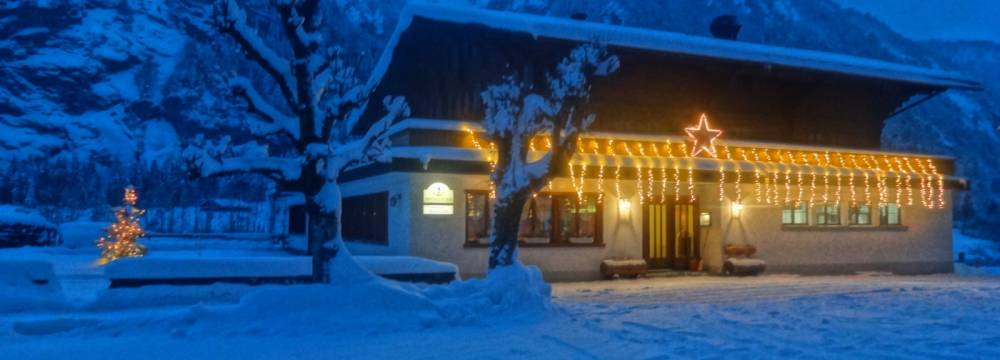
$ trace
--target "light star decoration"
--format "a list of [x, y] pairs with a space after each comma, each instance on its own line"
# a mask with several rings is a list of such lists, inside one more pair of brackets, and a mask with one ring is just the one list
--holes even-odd
[[698, 126], [685, 128], [686, 132], [690, 138], [693, 144], [693, 151], [692, 156], [697, 156], [703, 152], [710, 154], [713, 158], [717, 156], [715, 148], [715, 141], [722, 133], [722, 131], [717, 129], [711, 129], [708, 124], [708, 120], [706, 115], [702, 114], [700, 118]]

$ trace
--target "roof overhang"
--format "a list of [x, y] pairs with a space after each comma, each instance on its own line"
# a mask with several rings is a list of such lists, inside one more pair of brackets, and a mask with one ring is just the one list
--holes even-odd
[[697, 36], [648, 29], [611, 25], [561, 18], [482, 9], [470, 6], [433, 4], [420, 1], [411, 1], [401, 12], [397, 28], [374, 70], [370, 84], [375, 85], [388, 67], [401, 35], [416, 17], [445, 22], [465, 24], [474, 24], [505, 31], [525, 33], [537, 38], [550, 38], [583, 42], [596, 40], [614, 46], [723, 60], [793, 68], [899, 82], [931, 87], [970, 90], [982, 90], [982, 85], [977, 81], [953, 72], [826, 52], [788, 48]]

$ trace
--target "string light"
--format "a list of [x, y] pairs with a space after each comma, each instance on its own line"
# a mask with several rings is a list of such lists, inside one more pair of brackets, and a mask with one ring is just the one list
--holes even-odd
[[138, 239], [146, 235], [140, 224], [140, 218], [145, 214], [145, 210], [136, 208], [138, 197], [134, 187], [130, 186], [124, 189], [123, 206], [114, 209], [116, 221], [105, 229], [106, 235], [100, 237], [97, 241], [97, 247], [101, 249], [100, 257], [96, 264], [103, 265], [123, 257], [137, 257], [144, 256], [148, 250], [142, 245], [137, 243]]
[[[674, 188], [675, 200], [673, 201], [678, 202], [680, 199], [680, 172], [679, 167], [678, 160], [673, 157], [672, 146], [669, 150], [668, 155], [673, 166]], [[683, 151], [685, 145], [682, 142], [681, 146]]]
[[[829, 175], [830, 159], [830, 155], [828, 151], [824, 153], [824, 160], [825, 160], [821, 166], [823, 167], [823, 185], [824, 187], [822, 196], [824, 204], [829, 203]], [[817, 153], [817, 162], [821, 162]]]
[[[660, 203], [666, 203], [667, 190], [668, 184], [668, 173], [667, 166], [666, 162], [661, 155], [657, 146], [654, 145], [654, 154], [657, 158], [658, 162], [663, 162], [660, 167], [661, 185]], [[670, 142], [668, 139], [666, 146], [669, 152]]]
[[[846, 195], [842, 186], [850, 187], [850, 201], [882, 205], [891, 201], [902, 206], [914, 206], [916, 192], [921, 206], [928, 208], [944, 208], [944, 178], [931, 159], [899, 155], [820, 151], [802, 151], [733, 146], [720, 143], [714, 156], [719, 174], [718, 187], [720, 202], [730, 198], [742, 201], [743, 172], [745, 164], [753, 166], [754, 196], [759, 203], [779, 205], [783, 196], [785, 203], [841, 203]], [[690, 201], [696, 201], [694, 168], [702, 163], [694, 157], [695, 145], [680, 141], [679, 155], [674, 154], [675, 143], [669, 139], [664, 142], [632, 141], [619, 145], [613, 140], [600, 140], [581, 137], [577, 144], [578, 153], [591, 155], [571, 158], [568, 164], [572, 185], [578, 199], [582, 203], [589, 171], [596, 171], [596, 180], [597, 202], [603, 203], [608, 161], [615, 161], [615, 195], [622, 199], [622, 168], [626, 158], [632, 161], [636, 175], [636, 190], [640, 203], [655, 202], [665, 203], [673, 180], [674, 201], [681, 201], [682, 173], [686, 167], [687, 195]], [[495, 173], [497, 164], [496, 143], [483, 141], [472, 129], [465, 128], [475, 149], [482, 152], [490, 167], [491, 173]], [[545, 151], [552, 146], [551, 137], [538, 135], [529, 139], [527, 146], [531, 152]], [[490, 197], [495, 198], [496, 184], [490, 178]], [[861, 171], [860, 185], [855, 179]], [[733, 182], [733, 188], [729, 190], [727, 182]], [[864, 194], [857, 193], [862, 185]], [[547, 186], [552, 189], [551, 178]], [[784, 194], [780, 188], [783, 180]]]
[[[906, 165], [905, 174], [904, 172], [905, 179], [905, 183], [907, 190], [907, 205], [912, 207], [913, 203], [913, 187], [911, 184], [911, 173], [915, 172], [909, 161], [909, 157], [903, 157], [902, 163]], [[899, 159], [897, 156], [897, 162]]]
[[[750, 150], [754, 157], [753, 161], [754, 173], [755, 178], [754, 183], [756, 199], [758, 203], [763, 203], [762, 198], [762, 191], [760, 171], [759, 164], [760, 160], [755, 147]], [[743, 159], [749, 161], [747, 155], [743, 152]]]
[[[791, 165], [787, 166], [786, 165], [784, 177], [785, 181], [785, 204], [791, 203], [791, 181], [792, 183], [791, 176]], [[778, 155], [784, 162], [784, 158], [779, 150]], [[794, 158], [791, 158], [791, 164], [794, 164]], [[790, 156], [790, 153], [787, 154]]]
[[599, 166], [597, 184], [598, 198], [597, 200], [599, 204], [603, 203], [604, 191], [603, 185], [604, 181], [605, 163], [604, 159], [600, 159], [599, 149], [599, 145], [596, 140], [592, 140], [592, 144], [593, 152], [596, 158], [598, 158], [598, 164]]
[[[809, 198], [808, 202], [810, 207], [812, 207], [814, 203], [816, 194], [816, 177], [815, 166], [809, 163], [808, 155], [804, 155], [803, 158], [804, 162], [809, 169], [810, 177], [810, 185]], [[814, 153], [811, 154], [818, 159], [818, 155]]]
[[928, 175], [926, 166], [918, 159], [914, 159], [917, 164], [917, 168], [921, 174], [920, 178], [921, 194], [921, 204], [925, 207], [929, 208], [932, 207], [929, 200], [931, 195], [931, 188], [927, 186]]
[[[742, 166], [733, 161], [735, 169], [737, 178], [734, 186], [735, 188], [736, 198], [738, 203], [742, 203], [742, 191], [741, 187], [742, 177]], [[742, 149], [738, 149], [742, 155], [745, 160], [746, 156]], [[727, 151], [727, 159], [729, 156], [729, 151], [727, 146], [726, 153]]]
[[945, 205], [944, 200], [944, 196], [943, 175], [937, 171], [936, 167], [930, 159], [926, 159], [927, 163], [932, 173], [937, 174], [937, 209], [943, 209]]
[[616, 168], [615, 173], [615, 190], [617, 199], [622, 199], [621, 184], [620, 182], [621, 178], [621, 160], [616, 157], [615, 158], [614, 140], [610, 139], [608, 142], [608, 152], [609, 156], [613, 156], [615, 159]]
[[692, 159], [686, 144], [682, 148], [684, 155], [687, 159], [688, 164], [687, 171], [688, 169], [687, 184], [689, 197], [689, 201], [693, 204], [696, 200], [696, 196], [694, 191], [693, 170], [693, 166], [694, 160]]

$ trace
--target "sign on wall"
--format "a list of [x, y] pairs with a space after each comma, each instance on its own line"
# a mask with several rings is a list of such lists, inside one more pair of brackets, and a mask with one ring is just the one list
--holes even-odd
[[423, 190], [423, 214], [428, 215], [450, 215], [454, 214], [454, 191], [443, 183], [437, 182], [432, 184]]

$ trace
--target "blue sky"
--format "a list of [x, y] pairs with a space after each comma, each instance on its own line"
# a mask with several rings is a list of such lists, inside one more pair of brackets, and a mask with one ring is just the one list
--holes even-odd
[[872, 14], [900, 33], [915, 40], [944, 39], [989, 40], [1000, 43], [1000, 0], [835, 0], [844, 6]]

